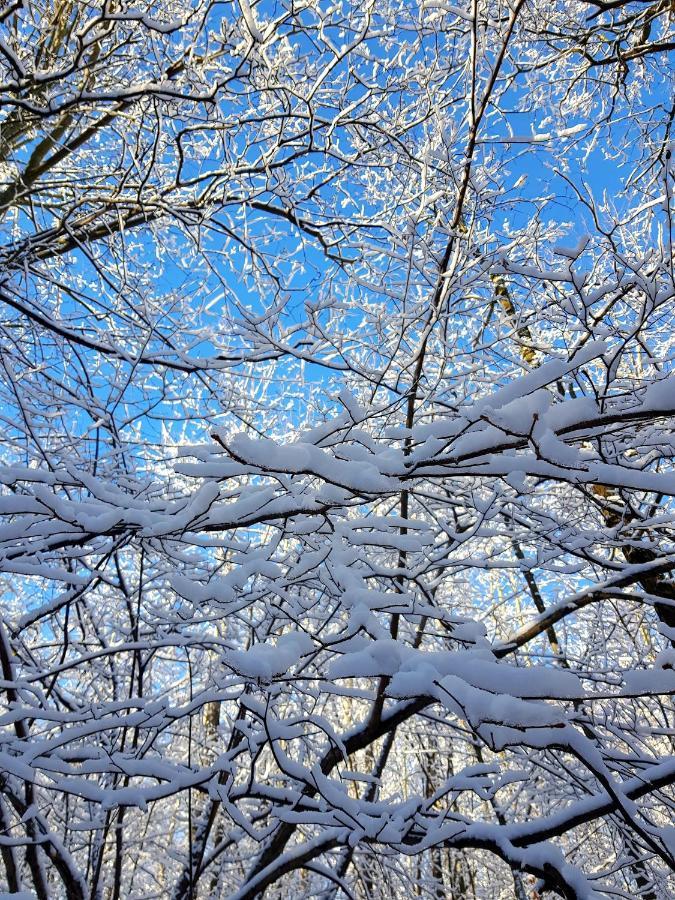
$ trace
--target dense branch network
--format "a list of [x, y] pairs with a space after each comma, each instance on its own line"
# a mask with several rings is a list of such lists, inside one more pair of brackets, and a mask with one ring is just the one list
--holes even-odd
[[402, 2], [109, 2], [21, 0], [0, 11], [0, 579], [0, 891], [41, 900], [358, 898], [463, 897], [667, 898], [673, 894], [675, 611], [673, 298], [672, 5], [664, 0]]

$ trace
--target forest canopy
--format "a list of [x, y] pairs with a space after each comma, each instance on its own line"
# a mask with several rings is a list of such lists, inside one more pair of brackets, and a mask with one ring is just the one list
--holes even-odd
[[4, 0], [0, 19], [0, 896], [36, 900], [441, 900], [668, 899], [675, 895], [675, 536], [674, 7], [670, 0], [226, 0]]

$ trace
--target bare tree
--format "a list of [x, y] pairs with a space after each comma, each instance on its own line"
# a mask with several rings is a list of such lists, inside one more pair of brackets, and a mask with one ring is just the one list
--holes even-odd
[[85, 900], [439, 897], [670, 897], [673, 893], [675, 563], [673, 314], [672, 8], [665, 2], [364, 2], [107, 2], [16, 0], [0, 11], [0, 411], [4, 437], [0, 473], [0, 567], [4, 599], [0, 625], [0, 886], [11, 895]]

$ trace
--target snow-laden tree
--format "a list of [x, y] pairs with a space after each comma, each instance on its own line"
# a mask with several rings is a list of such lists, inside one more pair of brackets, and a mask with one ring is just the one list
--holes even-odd
[[675, 571], [673, 171], [673, 9], [669, 0], [427, 0], [257, 0], [140, 0], [8, 0], [0, 12], [0, 477], [2, 608], [0, 619], [0, 890], [36, 900], [390, 898], [672, 897], [674, 892]]

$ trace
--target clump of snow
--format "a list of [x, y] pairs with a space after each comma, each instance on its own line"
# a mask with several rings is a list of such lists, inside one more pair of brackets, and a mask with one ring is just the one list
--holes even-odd
[[226, 662], [241, 675], [263, 680], [269, 680], [287, 671], [299, 661], [301, 657], [311, 652], [314, 648], [312, 640], [308, 634], [296, 631], [287, 633], [278, 638], [275, 644], [263, 642], [256, 644], [244, 651], [230, 651], [226, 656]]

